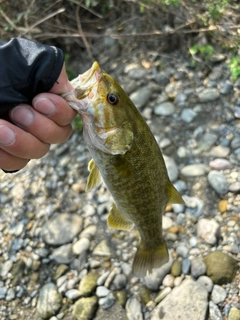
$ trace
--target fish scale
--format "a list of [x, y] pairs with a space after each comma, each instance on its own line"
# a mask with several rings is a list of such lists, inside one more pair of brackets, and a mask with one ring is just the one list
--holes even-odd
[[108, 217], [108, 226], [121, 230], [130, 230], [134, 225], [139, 233], [139, 245], [133, 261], [133, 273], [137, 276], [142, 277], [151, 272], [155, 268], [159, 268], [168, 261], [168, 250], [162, 235], [162, 216], [168, 203], [179, 203], [184, 204], [182, 197], [170, 182], [161, 151], [150, 129], [135, 106], [114, 78], [102, 71], [96, 61], [90, 70], [73, 81], [74, 90], [64, 95], [68, 103], [83, 116], [83, 128], [85, 140], [93, 160], [89, 164], [89, 175], [87, 185], [88, 190], [98, 186], [103, 179], [114, 200], [113, 205]]

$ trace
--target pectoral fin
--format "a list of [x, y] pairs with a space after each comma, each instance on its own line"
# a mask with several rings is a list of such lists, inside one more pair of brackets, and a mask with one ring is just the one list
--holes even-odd
[[94, 188], [97, 188], [101, 183], [102, 182], [102, 178], [100, 172], [98, 168], [95, 164], [93, 160], [94, 159], [91, 159], [88, 165], [88, 169], [90, 172], [88, 178], [86, 187], [86, 191], [88, 191]]
[[133, 223], [125, 217], [125, 216], [117, 207], [115, 203], [113, 203], [113, 205], [109, 213], [109, 215], [107, 221], [109, 227], [120, 230], [131, 230], [133, 226]]
[[185, 203], [183, 199], [182, 198], [182, 197], [172, 184], [169, 180], [169, 182], [167, 186], [168, 200], [168, 204], [172, 204], [176, 203], [185, 205]]

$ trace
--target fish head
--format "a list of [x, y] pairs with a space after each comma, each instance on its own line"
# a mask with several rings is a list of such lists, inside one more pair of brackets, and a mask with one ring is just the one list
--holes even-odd
[[74, 88], [72, 92], [66, 94], [64, 97], [72, 108], [78, 111], [82, 118], [84, 129], [84, 136], [88, 146], [97, 148], [107, 153], [114, 154], [125, 154], [131, 147], [134, 137], [130, 113], [135, 107], [124, 91], [114, 78], [109, 75], [102, 70], [97, 62], [94, 62], [90, 70], [79, 76], [71, 82]]

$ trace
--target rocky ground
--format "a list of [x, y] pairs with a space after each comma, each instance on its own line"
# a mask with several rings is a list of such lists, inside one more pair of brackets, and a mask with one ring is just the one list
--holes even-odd
[[[120, 59], [108, 59], [105, 55], [99, 56], [99, 61], [105, 69], [117, 78], [140, 110], [153, 132], [164, 154], [170, 178], [185, 200], [187, 206], [173, 205], [168, 207], [163, 218], [163, 229], [171, 257], [170, 262], [143, 279], [135, 278], [130, 271], [138, 237], [136, 231], [126, 232], [109, 229], [106, 224], [107, 215], [111, 202], [110, 195], [104, 186], [89, 193], [84, 192], [87, 175], [87, 164], [90, 159], [81, 132], [75, 131], [69, 141], [62, 145], [53, 146], [47, 156], [37, 161], [31, 161], [26, 168], [15, 174], [0, 173], [0, 198], [1, 204], [0, 227], [0, 316], [1, 320], [28, 319], [105, 320], [109, 319], [148, 320], [164, 319], [201, 320], [240, 319], [240, 275], [239, 271], [240, 245], [240, 82], [233, 83], [224, 57], [219, 56], [211, 65], [207, 73], [204, 66], [191, 67], [189, 60], [179, 54], [159, 55], [156, 51], [143, 56], [138, 50], [138, 54]], [[111, 44], [115, 57], [119, 46]]]

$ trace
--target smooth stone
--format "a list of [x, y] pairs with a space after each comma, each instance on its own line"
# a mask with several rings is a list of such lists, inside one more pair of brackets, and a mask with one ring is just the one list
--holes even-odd
[[219, 172], [215, 170], [213, 170], [209, 172], [208, 177], [208, 181], [211, 186], [215, 191], [217, 193], [221, 196], [225, 195], [228, 191], [228, 183], [224, 175]]
[[110, 290], [104, 286], [98, 286], [96, 290], [96, 293], [97, 297], [102, 298], [102, 297], [106, 297], [110, 292]]
[[56, 315], [60, 308], [62, 304], [62, 297], [58, 292], [56, 285], [52, 283], [47, 283], [49, 284], [44, 285], [40, 290], [39, 296], [37, 304], [37, 312], [40, 317], [44, 319], [48, 319], [52, 316]]
[[206, 271], [206, 266], [202, 260], [201, 258], [196, 257], [191, 260], [191, 274], [194, 278], [198, 278], [200, 276], [204, 275]]
[[202, 238], [205, 242], [213, 245], [216, 244], [217, 240], [217, 237], [220, 225], [213, 219], [211, 219], [211, 220], [203, 218], [204, 219], [199, 219], [197, 226], [197, 235]]
[[95, 317], [94, 316], [94, 320], [113, 320], [113, 316], [114, 314], [114, 319], [123, 320], [128, 320], [126, 316], [126, 312], [120, 304], [115, 302], [111, 307], [107, 309], [99, 308]]
[[211, 293], [213, 286], [213, 282], [209, 277], [202, 275], [204, 276], [200, 276], [197, 280], [197, 282], [201, 284], [209, 293]]
[[225, 289], [222, 287], [216, 284], [213, 287], [213, 289], [211, 295], [211, 300], [216, 304], [218, 304], [222, 302], [226, 299], [227, 294]]
[[229, 186], [229, 192], [235, 193], [239, 193], [240, 191], [240, 182], [235, 182], [230, 185]]
[[225, 200], [220, 200], [218, 204], [218, 210], [221, 212], [219, 213], [223, 213], [227, 211], [228, 204], [228, 200], [223, 199]]
[[173, 223], [172, 219], [170, 217], [164, 216], [162, 218], [162, 229], [165, 230], [170, 229], [168, 228], [172, 227]]
[[65, 296], [70, 300], [74, 300], [78, 299], [81, 295], [80, 291], [76, 289], [71, 289], [65, 292]]
[[183, 274], [189, 274], [191, 266], [191, 261], [188, 259], [186, 258], [182, 260], [182, 270]]
[[189, 239], [190, 248], [191, 247], [192, 248], [196, 247], [196, 246], [198, 242], [198, 241], [197, 237], [193, 236]]
[[164, 277], [170, 272], [173, 260], [172, 257], [171, 253], [169, 251], [169, 261], [161, 267], [157, 269], [154, 269], [152, 273], [144, 277], [143, 282], [146, 286], [148, 288], [151, 290], [156, 291], [158, 290], [161, 284]]
[[231, 169], [231, 165], [229, 161], [225, 159], [220, 158], [216, 158], [218, 159], [215, 159], [209, 163], [210, 167], [216, 170], [224, 170]]
[[160, 72], [158, 73], [154, 76], [155, 81], [159, 84], [159, 85], [164, 87], [165, 86], [168, 84], [169, 84], [170, 80], [169, 79], [166, 75], [165, 72]]
[[169, 178], [172, 183], [176, 181], [178, 177], [178, 168], [175, 162], [172, 158], [169, 157], [164, 155], [165, 156], [163, 156]]
[[158, 319], [171, 320], [188, 319], [192, 319], [205, 320], [207, 312], [208, 304], [208, 293], [206, 289], [202, 286], [196, 282], [191, 279], [185, 279], [180, 285], [176, 287], [168, 294], [166, 298], [159, 303], [153, 310], [151, 316], [151, 320]]
[[151, 291], [144, 285], [142, 285], [139, 290], [139, 297], [141, 302], [145, 305], [147, 305], [151, 299]]
[[186, 109], [183, 110], [181, 114], [181, 119], [186, 122], [188, 123], [192, 122], [195, 117], [196, 117], [197, 113], [195, 112], [191, 109], [186, 108]]
[[183, 146], [180, 146], [177, 151], [177, 154], [179, 158], [185, 158], [186, 157], [188, 153], [187, 149]]
[[209, 102], [217, 100], [220, 96], [219, 91], [216, 89], [204, 89], [203, 91], [198, 94], [198, 95], [200, 102], [205, 103], [205, 102]]
[[213, 133], [208, 133], [208, 132], [202, 135], [198, 143], [198, 147], [200, 151], [208, 151], [215, 143], [218, 139], [218, 137], [217, 135]]
[[188, 177], [195, 177], [205, 175], [207, 171], [207, 167], [205, 165], [201, 164], [191, 164], [193, 165], [188, 165], [182, 168], [181, 173], [183, 176]]
[[143, 320], [143, 316], [142, 311], [141, 304], [135, 296], [132, 297], [128, 299], [125, 307], [126, 311], [127, 319], [130, 320], [134, 320], [138, 319], [139, 320]]
[[211, 149], [210, 154], [211, 156], [221, 158], [226, 158], [230, 153], [230, 148], [219, 145], [220, 146], [216, 146]]
[[171, 268], [171, 274], [175, 277], [177, 277], [181, 275], [182, 271], [182, 261], [179, 260], [175, 260], [172, 265]]
[[90, 242], [89, 239], [82, 237], [84, 238], [80, 238], [78, 241], [73, 244], [72, 249], [73, 253], [77, 255], [80, 255], [83, 251], [87, 251], [88, 250], [90, 246]]
[[115, 294], [116, 299], [117, 303], [123, 307], [125, 307], [128, 296], [128, 291], [126, 290], [119, 290], [121, 291], [116, 291]]
[[235, 276], [236, 272], [238, 268], [238, 264], [237, 261], [227, 254], [223, 253], [220, 251], [214, 251], [205, 256], [203, 260], [207, 267], [207, 276], [209, 276], [215, 284], [219, 284], [220, 285], [232, 282]]
[[125, 274], [117, 274], [114, 278], [112, 283], [111, 285], [111, 289], [114, 290], [121, 290], [125, 288], [127, 284], [127, 278]]
[[221, 94], [226, 95], [230, 93], [233, 89], [233, 84], [228, 81], [226, 81], [221, 88], [220, 91]]
[[136, 67], [137, 68], [133, 68], [128, 71], [128, 74], [129, 78], [136, 80], [137, 80], [141, 79], [140, 80], [145, 77], [146, 77], [146, 76], [148, 72], [147, 70], [142, 68]]
[[209, 303], [209, 315], [211, 320], [221, 320], [223, 319], [222, 316], [221, 312], [216, 304], [214, 304], [211, 300]]
[[240, 107], [238, 106], [234, 106], [234, 114], [235, 118], [240, 119]]
[[235, 149], [240, 148], [240, 137], [236, 136], [236, 138], [235, 136], [231, 142], [231, 148], [235, 150]]
[[1, 287], [0, 290], [0, 300], [5, 298], [5, 297], [7, 293], [7, 289], [5, 287]]
[[13, 266], [13, 262], [10, 260], [9, 260], [5, 262], [1, 265], [0, 266], [0, 276], [4, 279], [6, 278], [8, 274], [11, 270]]
[[64, 264], [60, 264], [57, 268], [54, 274], [53, 278], [55, 281], [63, 275], [69, 270], [69, 266], [68, 266]]
[[154, 302], [158, 304], [159, 303], [170, 293], [172, 289], [169, 287], [165, 287], [167, 288], [162, 289], [158, 294], [154, 300]]
[[94, 248], [92, 253], [93, 255], [104, 256], [110, 257], [112, 254], [111, 248], [110, 248], [107, 240], [102, 240], [101, 242], [97, 244], [95, 248]]
[[137, 108], [141, 108], [146, 107], [146, 106], [150, 99], [152, 95], [152, 91], [151, 88], [147, 87], [142, 87], [144, 88], [141, 88], [131, 94], [130, 93], [130, 98], [134, 104]]
[[62, 264], [67, 264], [71, 262], [73, 260], [74, 256], [72, 250], [72, 245], [70, 244], [65, 244], [67, 245], [63, 245], [53, 250], [52, 255], [51, 253], [51, 258], [57, 262], [57, 263]]
[[109, 308], [114, 304], [116, 299], [115, 298], [112, 292], [108, 292], [110, 293], [105, 297], [100, 298], [98, 302], [100, 306], [104, 309], [108, 309]]
[[186, 205], [180, 204], [172, 204], [172, 208], [174, 212], [174, 213], [179, 214], [184, 212], [185, 206]]
[[10, 301], [15, 299], [15, 294], [16, 296], [14, 288], [9, 288], [7, 292], [6, 298], [5, 299], [6, 301]]
[[228, 320], [239, 320], [240, 318], [240, 310], [234, 307], [233, 306], [230, 310], [228, 317]]
[[176, 249], [176, 253], [180, 256], [184, 258], [187, 258], [188, 257], [188, 253], [189, 251], [187, 247], [183, 244], [179, 244], [181, 245], [178, 245]]
[[174, 287], [174, 283], [175, 277], [173, 275], [169, 274], [165, 276], [162, 282], [162, 285], [166, 287], [172, 287], [170, 288]]
[[81, 298], [75, 302], [74, 306], [73, 304], [73, 309], [72, 313], [74, 317], [78, 320], [92, 320], [95, 313], [98, 307], [98, 300], [96, 296], [91, 296], [93, 297], [89, 297]]
[[158, 105], [154, 108], [154, 113], [159, 116], [168, 116], [172, 115], [175, 111], [175, 107], [173, 103], [169, 102], [164, 102]]
[[84, 296], [88, 296], [92, 294], [95, 290], [97, 286], [97, 281], [99, 277], [98, 273], [90, 272], [88, 274], [84, 276], [79, 285], [78, 291], [79, 290], [81, 295]]
[[90, 225], [84, 229], [80, 234], [79, 237], [82, 238], [88, 238], [90, 240], [92, 239], [96, 236], [97, 232], [97, 225]]
[[194, 197], [189, 197], [185, 195], [184, 194], [183, 198], [188, 209], [191, 209], [191, 213], [196, 217], [198, 218], [201, 214], [203, 210], [204, 206], [204, 205], [203, 201], [198, 198]]
[[49, 221], [42, 227], [42, 231], [41, 236], [42, 234], [43, 241], [50, 245], [59, 245], [66, 244], [72, 241], [74, 237], [80, 233], [82, 229], [83, 221], [82, 217], [76, 214], [69, 214], [65, 213], [63, 214], [59, 214], [55, 217]]

